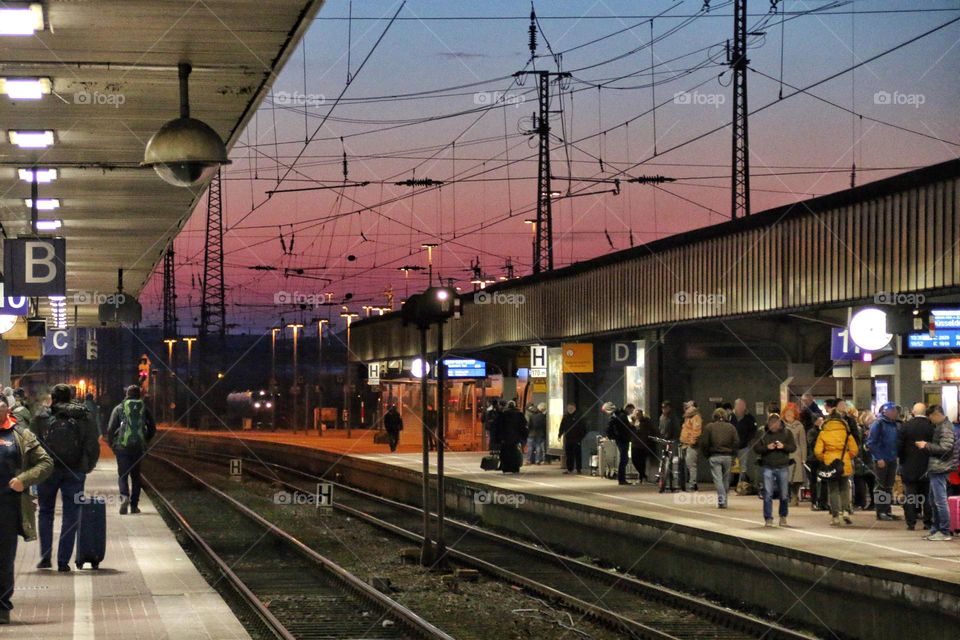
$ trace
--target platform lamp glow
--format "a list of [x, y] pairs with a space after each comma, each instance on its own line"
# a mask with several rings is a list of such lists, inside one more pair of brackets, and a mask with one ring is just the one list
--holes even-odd
[[358, 318], [359, 314], [352, 312], [344, 305], [342, 311], [339, 315], [346, 320], [346, 347], [347, 347], [345, 359], [346, 371], [344, 390], [344, 419], [348, 440], [351, 436], [351, 427], [350, 414], [352, 394], [352, 368], [350, 364], [351, 344], [351, 327], [353, 319]]
[[848, 328], [851, 340], [861, 349], [865, 351], [876, 351], [885, 347], [889, 344], [893, 335], [887, 332], [886, 313], [878, 308], [863, 308], [851, 317]]
[[222, 165], [230, 164], [225, 145], [217, 133], [207, 124], [190, 116], [188, 81], [192, 68], [188, 63], [180, 63], [178, 67], [180, 90], [180, 117], [167, 122], [151, 137], [146, 146], [142, 166], [152, 167], [165, 182], [178, 187], [189, 187], [197, 185], [211, 178]]

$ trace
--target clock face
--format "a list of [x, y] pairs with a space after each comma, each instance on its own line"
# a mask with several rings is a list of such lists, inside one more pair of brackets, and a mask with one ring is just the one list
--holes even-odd
[[859, 311], [850, 319], [849, 330], [850, 337], [857, 346], [866, 351], [876, 351], [888, 345], [893, 336], [886, 329], [886, 314], [882, 310], [874, 308], [867, 308]]
[[413, 360], [411, 367], [411, 373], [414, 377], [419, 378], [430, 372], [430, 367], [429, 363], [424, 363], [421, 358], [417, 358]]
[[6, 333], [12, 329], [16, 323], [17, 319], [17, 316], [2, 314], [0, 314], [0, 334]]

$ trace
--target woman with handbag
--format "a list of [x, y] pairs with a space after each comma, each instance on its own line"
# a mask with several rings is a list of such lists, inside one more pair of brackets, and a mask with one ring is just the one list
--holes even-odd
[[855, 438], [849, 432], [847, 424], [841, 415], [834, 411], [826, 418], [816, 442], [814, 452], [816, 458], [821, 464], [816, 472], [821, 480], [826, 482], [828, 489], [828, 499], [831, 516], [831, 524], [836, 527], [841, 524], [841, 514], [846, 525], [852, 525], [850, 497], [850, 484], [849, 480], [853, 473], [853, 465], [852, 461], [859, 451]]

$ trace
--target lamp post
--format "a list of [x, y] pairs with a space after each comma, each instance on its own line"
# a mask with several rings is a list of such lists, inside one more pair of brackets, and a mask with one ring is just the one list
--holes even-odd
[[427, 249], [428, 255], [428, 286], [432, 286], [432, 256], [433, 250], [439, 246], [437, 243], [422, 243], [421, 248]]
[[[317, 319], [318, 339], [317, 377], [317, 399], [316, 397], [317, 406], [322, 410], [323, 404], [322, 387], [323, 340], [323, 326], [329, 324], [329, 320], [325, 319]], [[317, 435], [322, 435], [322, 431], [318, 420], [316, 427]]]
[[531, 246], [532, 264], [536, 266], [538, 258], [536, 244], [537, 231], [538, 231], [537, 224], [538, 226], [537, 220], [533, 219], [525, 219], [523, 223], [530, 225], [531, 230], [532, 234]]
[[293, 352], [292, 356], [293, 364], [293, 379], [290, 391], [291, 396], [293, 396], [292, 403], [293, 412], [292, 419], [293, 429], [295, 433], [298, 427], [299, 407], [298, 399], [300, 392], [298, 372], [298, 345], [299, 331], [303, 328], [304, 324], [294, 323], [285, 325], [293, 331]]
[[[195, 337], [185, 337], [180, 339], [187, 343], [187, 384], [189, 392], [193, 394], [192, 358], [192, 353], [193, 343], [198, 339]], [[193, 428], [193, 422], [191, 418], [193, 407], [193, 401], [188, 397], [189, 404], [186, 414], [187, 424], [188, 428]]]
[[352, 369], [350, 363], [351, 341], [351, 326], [353, 318], [359, 317], [359, 314], [349, 312], [348, 308], [344, 306], [340, 316], [346, 319], [346, 328], [347, 338], [345, 362], [346, 369], [345, 374], [344, 399], [344, 419], [348, 440], [351, 436], [351, 422], [350, 418], [352, 391]]
[[271, 329], [271, 358], [270, 381], [269, 385], [271, 394], [276, 394], [276, 349], [277, 333], [281, 331], [281, 329], [276, 327]]
[[177, 386], [175, 380], [175, 369], [173, 357], [174, 347], [178, 340], [174, 338], [168, 338], [163, 341], [167, 346], [167, 360], [168, 372], [164, 395], [165, 399], [164, 411], [163, 414], [166, 422], [170, 423], [172, 414], [170, 404], [176, 405]]

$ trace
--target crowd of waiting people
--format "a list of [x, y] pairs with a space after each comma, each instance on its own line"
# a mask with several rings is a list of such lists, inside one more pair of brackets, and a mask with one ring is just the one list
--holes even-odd
[[4, 388], [0, 403], [0, 624], [10, 623], [18, 538], [33, 542], [39, 537], [40, 547], [38, 570], [53, 569], [53, 521], [59, 495], [62, 517], [55, 560], [58, 572], [70, 572], [86, 478], [96, 467], [99, 459], [101, 437], [117, 456], [121, 515], [139, 513], [140, 481], [140, 462], [155, 431], [154, 421], [136, 385], [126, 388], [124, 400], [115, 407], [107, 420], [100, 421], [99, 408], [90, 393], [81, 399], [75, 397], [73, 386], [56, 384], [47, 395], [32, 403], [23, 389]]
[[[823, 410], [808, 392], [797, 402], [771, 408], [760, 424], [743, 399], [716, 407], [706, 421], [695, 401], [687, 401], [678, 413], [669, 401], [662, 403], [659, 425], [630, 403], [621, 408], [609, 401], [600, 408], [607, 417], [605, 437], [615, 444], [618, 454], [617, 480], [627, 485], [627, 466], [631, 462], [641, 483], [648, 481], [648, 461], [659, 463], [659, 473], [667, 476], [660, 486], [675, 491], [697, 491], [700, 463], [708, 465], [720, 508], [727, 508], [729, 491], [762, 498], [764, 526], [774, 527], [774, 500], [780, 526], [787, 526], [790, 507], [809, 499], [812, 510], [829, 512], [831, 526], [853, 525], [854, 511], [872, 512], [879, 521], [903, 520], [908, 531], [922, 526], [929, 541], [947, 541], [952, 538], [947, 496], [960, 493], [960, 425], [953, 425], [941, 405], [914, 404], [908, 416], [896, 403], [886, 402], [876, 412], [857, 410], [850, 402], [840, 398], [825, 399]], [[503, 403], [492, 400], [484, 412], [484, 424], [491, 450], [499, 453], [501, 472], [518, 473], [526, 450], [527, 464], [538, 465], [546, 462], [547, 417], [545, 403], [519, 410], [516, 401]], [[588, 420], [570, 403], [560, 421], [559, 435], [564, 447], [564, 473], [582, 473]], [[902, 507], [903, 516], [893, 514], [894, 507]]]

